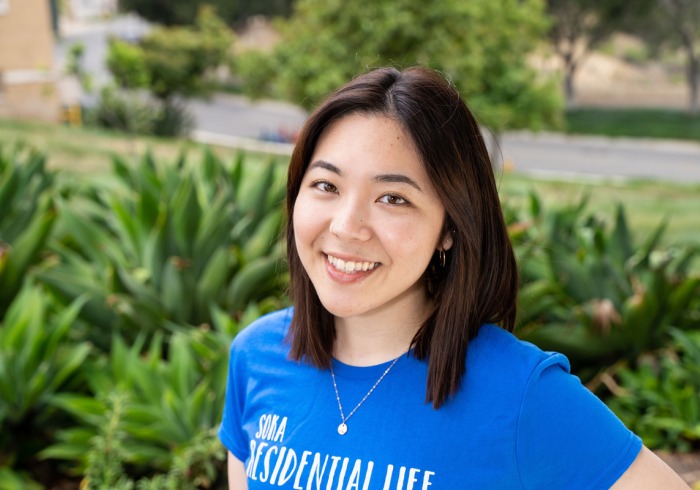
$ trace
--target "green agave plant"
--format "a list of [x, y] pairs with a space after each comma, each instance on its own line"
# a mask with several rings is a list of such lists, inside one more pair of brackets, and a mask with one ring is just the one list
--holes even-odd
[[[23, 476], [20, 467], [13, 470], [12, 466], [25, 464], [44, 446], [46, 434], [52, 431], [59, 418], [52, 404], [59, 394], [77, 384], [81, 367], [91, 351], [87, 343], [75, 341], [71, 337], [71, 331], [83, 302], [82, 297], [67, 308], [59, 310], [39, 287], [27, 282], [12, 303], [0, 325], [0, 488], [24, 488], [16, 486], [18, 481], [23, 481], [31, 489], [30, 480]], [[31, 469], [24, 466], [23, 471]]]
[[274, 162], [260, 168], [245, 167], [242, 156], [229, 168], [208, 150], [199, 165], [187, 165], [183, 157], [171, 165], [157, 165], [147, 153], [138, 166], [131, 167], [118, 158], [114, 160], [115, 185], [96, 187], [77, 198], [57, 203], [60, 214], [52, 247], [55, 253], [52, 263], [37, 276], [62, 297], [70, 299], [89, 291], [90, 297], [83, 311], [83, 318], [101, 328], [101, 338], [91, 339], [103, 347], [109, 343], [112, 327], [117, 326], [130, 339], [143, 330], [177, 329], [179, 325], [211, 324], [210, 308], [213, 303], [238, 318], [249, 304], [266, 300], [275, 308], [286, 285], [282, 247], [278, 239], [282, 220], [281, 203], [284, 193]]
[[519, 335], [544, 349], [562, 352], [570, 358], [573, 367], [582, 378], [589, 379], [602, 369], [622, 358], [633, 361], [642, 353], [663, 346], [670, 338], [670, 327], [700, 328], [700, 318], [693, 316], [690, 308], [700, 292], [700, 277], [690, 275], [690, 265], [700, 250], [696, 247], [660, 249], [659, 245], [665, 229], [663, 222], [642, 244], [635, 243], [630, 232], [623, 207], [618, 205], [612, 229], [593, 215], [585, 213], [586, 198], [571, 207], [544, 213], [535, 194], [531, 196], [531, 224], [519, 227], [515, 240], [523, 281], [520, 293]]
[[44, 248], [56, 216], [52, 198], [53, 175], [47, 171], [45, 156], [22, 145], [17, 145], [7, 153], [0, 149], [0, 320], [14, 297], [21, 288], [24, 278], [31, 266], [35, 264]]
[[[111, 352], [92, 361], [85, 371], [89, 388], [86, 394], [63, 393], [52, 398], [52, 404], [70, 414], [77, 421], [73, 426], [57, 431], [56, 442], [40, 453], [42, 458], [64, 459], [72, 462], [73, 472], [89, 476], [97, 470], [95, 465], [103, 455], [104, 444], [118, 444], [120, 452], [116, 457], [119, 462], [144, 471], [172, 472], [178, 465], [178, 458], [184, 458], [203, 443], [202, 439], [211, 440], [220, 420], [227, 373], [227, 355], [231, 337], [222, 330], [194, 330], [172, 334], [166, 343], [161, 333], [156, 333], [145, 352], [145, 335], [140, 336], [130, 347], [118, 335], [113, 339]], [[209, 459], [199, 462], [199, 470], [213, 480], [218, 474], [225, 452], [220, 444], [216, 444]], [[104, 431], [111, 423], [111, 436], [107, 437]], [[227, 330], [231, 325], [221, 325]]]

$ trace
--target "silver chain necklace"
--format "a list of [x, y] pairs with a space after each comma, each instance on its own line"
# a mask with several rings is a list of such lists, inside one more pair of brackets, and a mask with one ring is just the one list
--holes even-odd
[[330, 368], [336, 397], [337, 400], [341, 418], [341, 422], [337, 429], [341, 436], [347, 433], [348, 429], [346, 422], [359, 408], [372, 393], [401, 357], [397, 357], [382, 374], [367, 393], [347, 416], [345, 416], [341, 402], [335, 376], [332, 365], [332, 363]]

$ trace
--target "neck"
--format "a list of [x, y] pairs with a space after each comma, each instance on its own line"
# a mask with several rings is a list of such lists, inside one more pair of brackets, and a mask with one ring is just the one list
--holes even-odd
[[343, 363], [356, 366], [367, 366], [380, 364], [396, 358], [404, 354], [409, 350], [411, 342], [430, 312], [432, 305], [427, 301], [418, 308], [408, 309], [401, 309], [391, 308], [384, 311], [374, 312], [359, 317], [343, 318], [335, 317], [336, 339], [334, 345], [334, 357]]

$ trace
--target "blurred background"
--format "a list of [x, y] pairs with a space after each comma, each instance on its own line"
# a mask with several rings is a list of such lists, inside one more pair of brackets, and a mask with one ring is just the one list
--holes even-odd
[[229, 343], [238, 331], [260, 315], [286, 305], [287, 272], [280, 240], [286, 162], [308, 112], [331, 90], [371, 67], [425, 65], [440, 71], [457, 87], [480, 121], [492, 155], [509, 230], [520, 263], [521, 283], [517, 336], [569, 356], [574, 374], [690, 483], [700, 488], [700, 41], [700, 3], [696, 0], [379, 0], [368, 2], [317, 0], [0, 0], [0, 489], [225, 488], [225, 452], [215, 436], [223, 403]]

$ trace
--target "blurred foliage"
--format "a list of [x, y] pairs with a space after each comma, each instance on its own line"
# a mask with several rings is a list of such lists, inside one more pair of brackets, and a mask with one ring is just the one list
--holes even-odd
[[109, 48], [106, 61], [109, 70], [119, 86], [126, 89], [135, 89], [148, 87], [150, 83], [150, 74], [147, 66], [143, 49], [139, 46], [128, 42], [115, 39], [111, 39], [109, 43]]
[[89, 93], [92, 89], [92, 79], [89, 73], [83, 68], [83, 62], [85, 51], [85, 45], [81, 42], [77, 42], [72, 44], [69, 48], [67, 59], [66, 68], [67, 73], [76, 77], [85, 91]]
[[689, 96], [688, 105], [688, 112], [692, 115], [697, 115], [700, 110], [700, 3], [696, 0], [641, 0], [637, 2], [629, 2], [636, 5], [637, 15], [632, 23], [626, 26], [626, 30], [644, 39], [651, 50], [657, 52], [665, 49], [680, 50], [684, 53], [686, 68], [685, 73]]
[[[218, 85], [215, 81], [215, 70], [229, 65], [231, 61], [231, 51], [234, 41], [233, 33], [211, 8], [202, 7], [196, 17], [195, 25], [191, 27], [160, 27], [151, 31], [135, 45], [115, 38], [110, 41], [107, 59], [107, 65], [121, 91], [143, 89], [160, 101], [156, 104], [135, 96], [129, 97], [112, 89], [103, 90], [95, 119], [98, 124], [113, 128], [137, 128], [149, 134], [168, 136], [187, 134], [193, 125], [191, 117], [179, 99], [190, 97], [209, 96]], [[132, 101], [136, 102], [135, 109], [130, 107]]]
[[98, 346], [108, 346], [115, 328], [131, 340], [140, 332], [155, 332], [162, 329], [177, 330], [177, 325], [211, 324], [210, 308], [215, 304], [239, 318], [249, 303], [265, 301], [272, 309], [280, 304], [276, 299], [285, 288], [283, 252], [277, 241], [282, 220], [283, 186], [275, 184], [275, 165], [271, 162], [255, 176], [245, 171], [242, 157], [228, 167], [211, 152], [206, 152], [199, 165], [187, 165], [183, 156], [172, 165], [158, 165], [147, 152], [138, 166], [130, 166], [116, 157], [111, 188], [90, 186], [58, 203], [59, 216], [51, 248], [56, 252], [37, 276], [58, 295], [70, 301], [88, 292], [88, 301], [80, 315], [93, 326], [86, 334]]
[[620, 358], [633, 363], [644, 353], [661, 347], [669, 341], [671, 327], [700, 329], [700, 312], [693, 310], [693, 304], [700, 292], [700, 277], [688, 274], [692, 261], [700, 255], [700, 246], [660, 248], [659, 244], [665, 229], [664, 222], [641, 244], [633, 239], [623, 207], [618, 207], [612, 227], [596, 216], [585, 212], [586, 198], [577, 204], [545, 213], [537, 196], [532, 194], [529, 217], [521, 217], [511, 228], [521, 269], [522, 285], [519, 297], [519, 336], [545, 349], [561, 352], [570, 359], [573, 370], [584, 380], [589, 380]]
[[195, 119], [180, 100], [174, 99], [166, 101], [154, 100], [142, 92], [120, 89], [108, 85], [102, 88], [95, 107], [87, 107], [85, 111], [84, 120], [87, 125], [96, 126], [132, 134], [162, 136], [175, 136], [188, 134], [195, 126]]
[[700, 115], [692, 116], [681, 110], [648, 108], [633, 108], [627, 109], [581, 107], [567, 111], [566, 116], [566, 132], [574, 134], [604, 135], [613, 137], [626, 136], [642, 138], [665, 138], [691, 140], [700, 142]]
[[549, 35], [550, 40], [555, 52], [560, 59], [564, 70], [563, 83], [567, 106], [573, 106], [575, 95], [573, 79], [578, 68], [590, 51], [598, 47], [613, 34], [625, 28], [636, 19], [645, 11], [644, 0], [640, 2], [631, 2], [624, 0], [547, 0], [547, 11], [552, 19]]
[[244, 79], [246, 92], [256, 96], [274, 95], [311, 108], [325, 95], [359, 73], [378, 66], [391, 65], [402, 67], [420, 64], [442, 71], [465, 96], [483, 123], [495, 129], [528, 127], [534, 129], [559, 126], [561, 122], [561, 102], [551, 80], [542, 80], [528, 64], [527, 59], [544, 40], [548, 25], [543, 2], [539, 0], [497, 0], [424, 2], [420, 0], [398, 0], [364, 3], [350, 3], [339, 0], [297, 0], [292, 18], [278, 23], [283, 38], [271, 55], [250, 52], [239, 55], [237, 73]]
[[156, 23], [168, 25], [191, 25], [199, 9], [206, 4], [216, 9], [217, 14], [229, 25], [242, 23], [249, 17], [256, 15], [262, 15], [270, 17], [283, 16], [288, 16], [291, 12], [294, 0], [170, 0], [166, 2], [159, 0], [120, 0], [119, 4], [121, 11], [132, 11], [138, 13], [141, 17]]
[[[282, 217], [281, 200], [285, 192], [275, 164], [247, 167], [242, 156], [228, 165], [207, 151], [197, 165], [187, 164], [184, 155], [171, 165], [157, 164], [147, 152], [137, 166], [115, 158], [112, 175], [97, 182], [85, 179], [56, 179], [45, 171], [43, 154], [16, 150], [15, 158], [0, 158], [0, 194], [8, 212], [0, 216], [4, 239], [4, 271], [13, 271], [19, 293], [11, 295], [3, 288], [6, 313], [0, 320], [0, 488], [42, 488], [83, 478], [83, 488], [209, 488], [222, 482], [225, 452], [214, 434], [220, 420], [227, 373], [227, 355], [230, 342], [241, 327], [264, 313], [282, 306], [286, 283], [279, 234]], [[51, 202], [48, 226], [40, 203]], [[14, 255], [16, 244], [26, 244]], [[30, 264], [19, 274], [19, 264]]]
[[[224, 459], [225, 450], [216, 440], [215, 431], [220, 421], [227, 374], [227, 354], [231, 337], [201, 330], [173, 334], [167, 342], [167, 353], [163, 349], [163, 339], [160, 335], [153, 339], [148, 349], [144, 350], [144, 335], [130, 346], [115, 336], [110, 354], [98, 356], [85, 371], [89, 388], [86, 394], [64, 393], [53, 398], [53, 404], [71, 414], [76, 424], [56, 432], [58, 442], [41, 451], [41, 458], [56, 458], [72, 461], [72, 472], [85, 475], [92, 488], [107, 488], [127, 480], [127, 471], [120, 466], [128, 463], [132, 474], [156, 472], [165, 475], [173, 472], [180, 484], [202, 480], [203, 486], [208, 486], [217, 474], [216, 464]], [[198, 460], [196, 470], [192, 456], [203, 449], [206, 445], [206, 457]], [[182, 458], [188, 459], [185, 468], [179, 467]], [[172, 488], [196, 488], [176, 485]]]
[[44, 249], [56, 217], [53, 201], [50, 191], [53, 185], [54, 175], [46, 169], [46, 160], [44, 155], [21, 145], [17, 145], [7, 152], [0, 148], [0, 211], [0, 321], [14, 297], [21, 288], [25, 276], [36, 262]]
[[208, 95], [214, 87], [208, 80], [207, 75], [220, 66], [227, 64], [234, 41], [233, 32], [208, 8], [202, 8], [196, 18], [194, 27], [159, 27], [146, 34], [136, 45], [116, 39], [111, 40], [107, 60], [107, 64], [118, 85], [123, 88], [146, 88], [158, 98], [165, 100], [177, 95], [186, 97]]
[[83, 301], [79, 299], [67, 307], [58, 306], [41, 288], [27, 282], [19, 295], [15, 297], [0, 324], [0, 488], [34, 488], [33, 479], [28, 476], [30, 468], [25, 466], [23, 471], [16, 471], [11, 467], [17, 464], [21, 466], [34, 459], [37, 452], [45, 447], [47, 438], [62, 420], [51, 406], [52, 400], [62, 391], [75, 387], [77, 378], [90, 349], [88, 343], [71, 338], [71, 331]]
[[687, 332], [672, 330], [673, 342], [670, 347], [643, 357], [634, 369], [625, 366], [617, 370], [614, 377], [608, 384], [614, 395], [609, 398], [608, 405], [630, 429], [639, 435], [649, 448], [681, 451], [700, 450], [700, 399], [697, 395], [700, 391], [700, 332]]
[[[256, 317], [285, 305], [284, 291], [288, 282], [279, 238], [284, 190], [281, 168], [273, 164], [248, 166], [242, 156], [227, 164], [207, 151], [197, 162], [183, 156], [167, 164], [155, 161], [149, 153], [133, 164], [115, 157], [112, 172], [98, 181], [72, 177], [62, 180], [46, 170], [43, 154], [18, 148], [8, 157], [0, 151], [0, 199], [3, 203], [0, 225], [5, 243], [29, 245], [10, 249], [2, 264], [17, 263], [12, 251], [21, 248], [26, 266], [15, 282], [16, 292], [5, 297], [6, 311], [0, 322], [0, 488], [41, 489], [81, 485], [85, 489], [201, 489], [225, 486], [225, 454], [215, 434], [221, 416], [227, 372], [227, 355], [231, 339]], [[612, 225], [586, 211], [586, 201], [564, 208], [546, 211], [536, 195], [530, 196], [529, 209], [504, 207], [523, 272], [519, 329], [524, 338], [569, 355], [576, 373], [611, 389], [610, 406], [651, 445], [686, 450], [698, 447], [698, 367], [700, 363], [700, 277], [688, 275], [687, 268], [698, 248], [660, 247], [663, 224], [643, 242], [634, 241], [623, 208], [618, 209]], [[48, 228], [41, 227], [44, 201], [50, 202]]]

